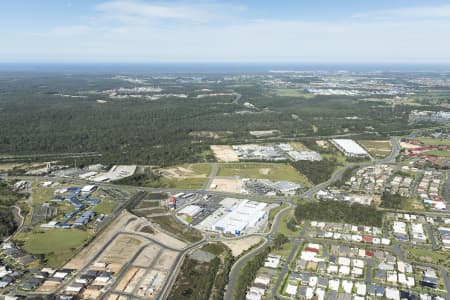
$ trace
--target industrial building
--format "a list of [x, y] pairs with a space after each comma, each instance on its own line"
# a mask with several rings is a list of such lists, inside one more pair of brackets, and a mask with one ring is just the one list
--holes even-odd
[[82, 193], [90, 193], [94, 192], [97, 188], [97, 186], [95, 185], [87, 185], [81, 188], [81, 190]]
[[245, 230], [252, 227], [256, 227], [258, 223], [266, 217], [267, 211], [267, 204], [248, 200], [242, 200], [232, 207], [226, 210], [228, 213], [224, 214], [219, 220], [212, 225], [212, 230], [222, 232], [228, 234], [234, 234], [239, 235]]
[[346, 156], [349, 157], [365, 157], [369, 155], [367, 151], [357, 143], [354, 141], [350, 139], [330, 139], [330, 142], [340, 151]]
[[178, 217], [179, 216], [181, 216], [194, 217], [200, 213], [203, 209], [199, 206], [195, 205], [189, 205], [177, 212]]
[[250, 179], [245, 181], [246, 189], [253, 193], [269, 195], [283, 194], [284, 195], [295, 195], [298, 190], [304, 187], [304, 185], [292, 182], [286, 181], [279, 181], [275, 182], [267, 179]]
[[320, 161], [323, 159], [322, 158], [320, 154], [314, 151], [289, 151], [287, 153], [292, 160], [297, 161], [305, 161], [303, 160], [310, 161]]

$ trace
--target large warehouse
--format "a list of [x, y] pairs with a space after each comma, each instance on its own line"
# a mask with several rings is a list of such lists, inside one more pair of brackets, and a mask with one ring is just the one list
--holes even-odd
[[219, 231], [225, 233], [231, 234], [235, 234], [239, 235], [245, 230], [252, 227], [256, 227], [259, 222], [265, 218], [267, 211], [267, 204], [248, 200], [242, 200], [228, 210], [230, 212], [222, 217], [216, 222], [212, 226], [213, 231]]
[[349, 157], [364, 157], [368, 156], [368, 152], [356, 142], [350, 139], [331, 139], [330, 142], [340, 151], [346, 156]]

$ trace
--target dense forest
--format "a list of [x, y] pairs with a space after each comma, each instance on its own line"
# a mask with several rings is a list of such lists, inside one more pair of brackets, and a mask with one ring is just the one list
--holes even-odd
[[328, 180], [339, 165], [339, 164], [335, 158], [326, 159], [319, 161], [299, 161], [291, 163], [297, 170], [307, 176], [310, 181], [315, 184], [320, 184], [318, 183], [324, 182]]
[[297, 205], [295, 212], [295, 216], [298, 223], [304, 220], [311, 220], [333, 222], [341, 222], [358, 225], [381, 226], [383, 214], [374, 207], [363, 205], [356, 203], [351, 204], [347, 202], [329, 200], [331, 201], [305, 202]]
[[383, 192], [381, 199], [382, 201], [380, 205], [381, 207], [391, 209], [402, 209], [404, 205], [405, 205], [407, 201], [407, 197], [402, 197], [401, 195], [397, 194], [392, 194], [388, 192]]
[[12, 234], [16, 230], [18, 225], [14, 217], [13, 210], [15, 208], [11, 207], [16, 204], [16, 202], [24, 197], [24, 196], [12, 191], [7, 181], [0, 180], [0, 238], [6, 237]]
[[[186, 93], [187, 98], [166, 97], [155, 101], [140, 98], [112, 99], [103, 92], [121, 87], [132, 88], [137, 85], [115, 79], [110, 75], [79, 74], [81, 75], [16, 73], [12, 74], [0, 74], [0, 154], [21, 155], [94, 152], [103, 155], [98, 157], [79, 159], [79, 163], [100, 162], [105, 164], [126, 163], [148, 164], [165, 166], [185, 162], [207, 161], [214, 159], [209, 149], [209, 144], [223, 144], [255, 142], [249, 131], [254, 130], [279, 130], [280, 135], [270, 141], [315, 138], [323, 136], [346, 134], [360, 134], [366, 136], [385, 135], [392, 130], [404, 130], [409, 128], [406, 121], [411, 107], [399, 105], [392, 107], [376, 101], [360, 101], [354, 97], [342, 96], [284, 97], [275, 95], [268, 89], [260, 86], [258, 81], [238, 82], [210, 81], [224, 76], [210, 74], [201, 82], [176, 79], [156, 79], [148, 76], [146, 86], [160, 86], [168, 93]], [[195, 98], [197, 91], [205, 88], [216, 91], [241, 93], [242, 97], [237, 103], [229, 96]], [[230, 132], [226, 137], [204, 137], [193, 134], [200, 131]], [[324, 179], [318, 174], [313, 174], [317, 181]], [[97, 99], [106, 99], [106, 103], [98, 103]], [[356, 114], [358, 119], [347, 119]], [[251, 103], [254, 107], [250, 107], [244, 103]]]

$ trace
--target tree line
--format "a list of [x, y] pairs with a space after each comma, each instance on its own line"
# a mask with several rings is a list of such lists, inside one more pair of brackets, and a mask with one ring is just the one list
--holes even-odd
[[298, 204], [295, 210], [295, 217], [298, 223], [299, 222], [306, 220], [346, 223], [358, 225], [377, 226], [382, 226], [383, 213], [375, 208], [377, 207], [364, 205], [357, 203], [350, 203], [342, 201], [324, 200], [319, 201], [311, 202], [305, 202]]

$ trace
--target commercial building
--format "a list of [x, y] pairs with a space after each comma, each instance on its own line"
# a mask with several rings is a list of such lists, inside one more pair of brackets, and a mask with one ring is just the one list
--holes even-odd
[[194, 205], [189, 205], [177, 212], [178, 217], [179, 216], [181, 216], [194, 217], [202, 211], [202, 209], [200, 206]]
[[264, 219], [267, 213], [267, 204], [248, 200], [242, 200], [232, 207], [216, 222], [212, 226], [212, 230], [230, 234], [235, 234], [239, 235], [245, 230], [252, 227], [256, 227], [259, 222]]
[[82, 193], [90, 193], [94, 192], [97, 188], [97, 186], [95, 185], [87, 185], [81, 188], [81, 190]]
[[368, 156], [368, 152], [356, 142], [350, 139], [331, 139], [330, 142], [340, 151], [346, 156], [349, 157], [364, 157]]
[[318, 153], [314, 151], [289, 151], [287, 153], [292, 160], [297, 161], [301, 161], [305, 160], [310, 161], [321, 161], [322, 159], [321, 155]]

